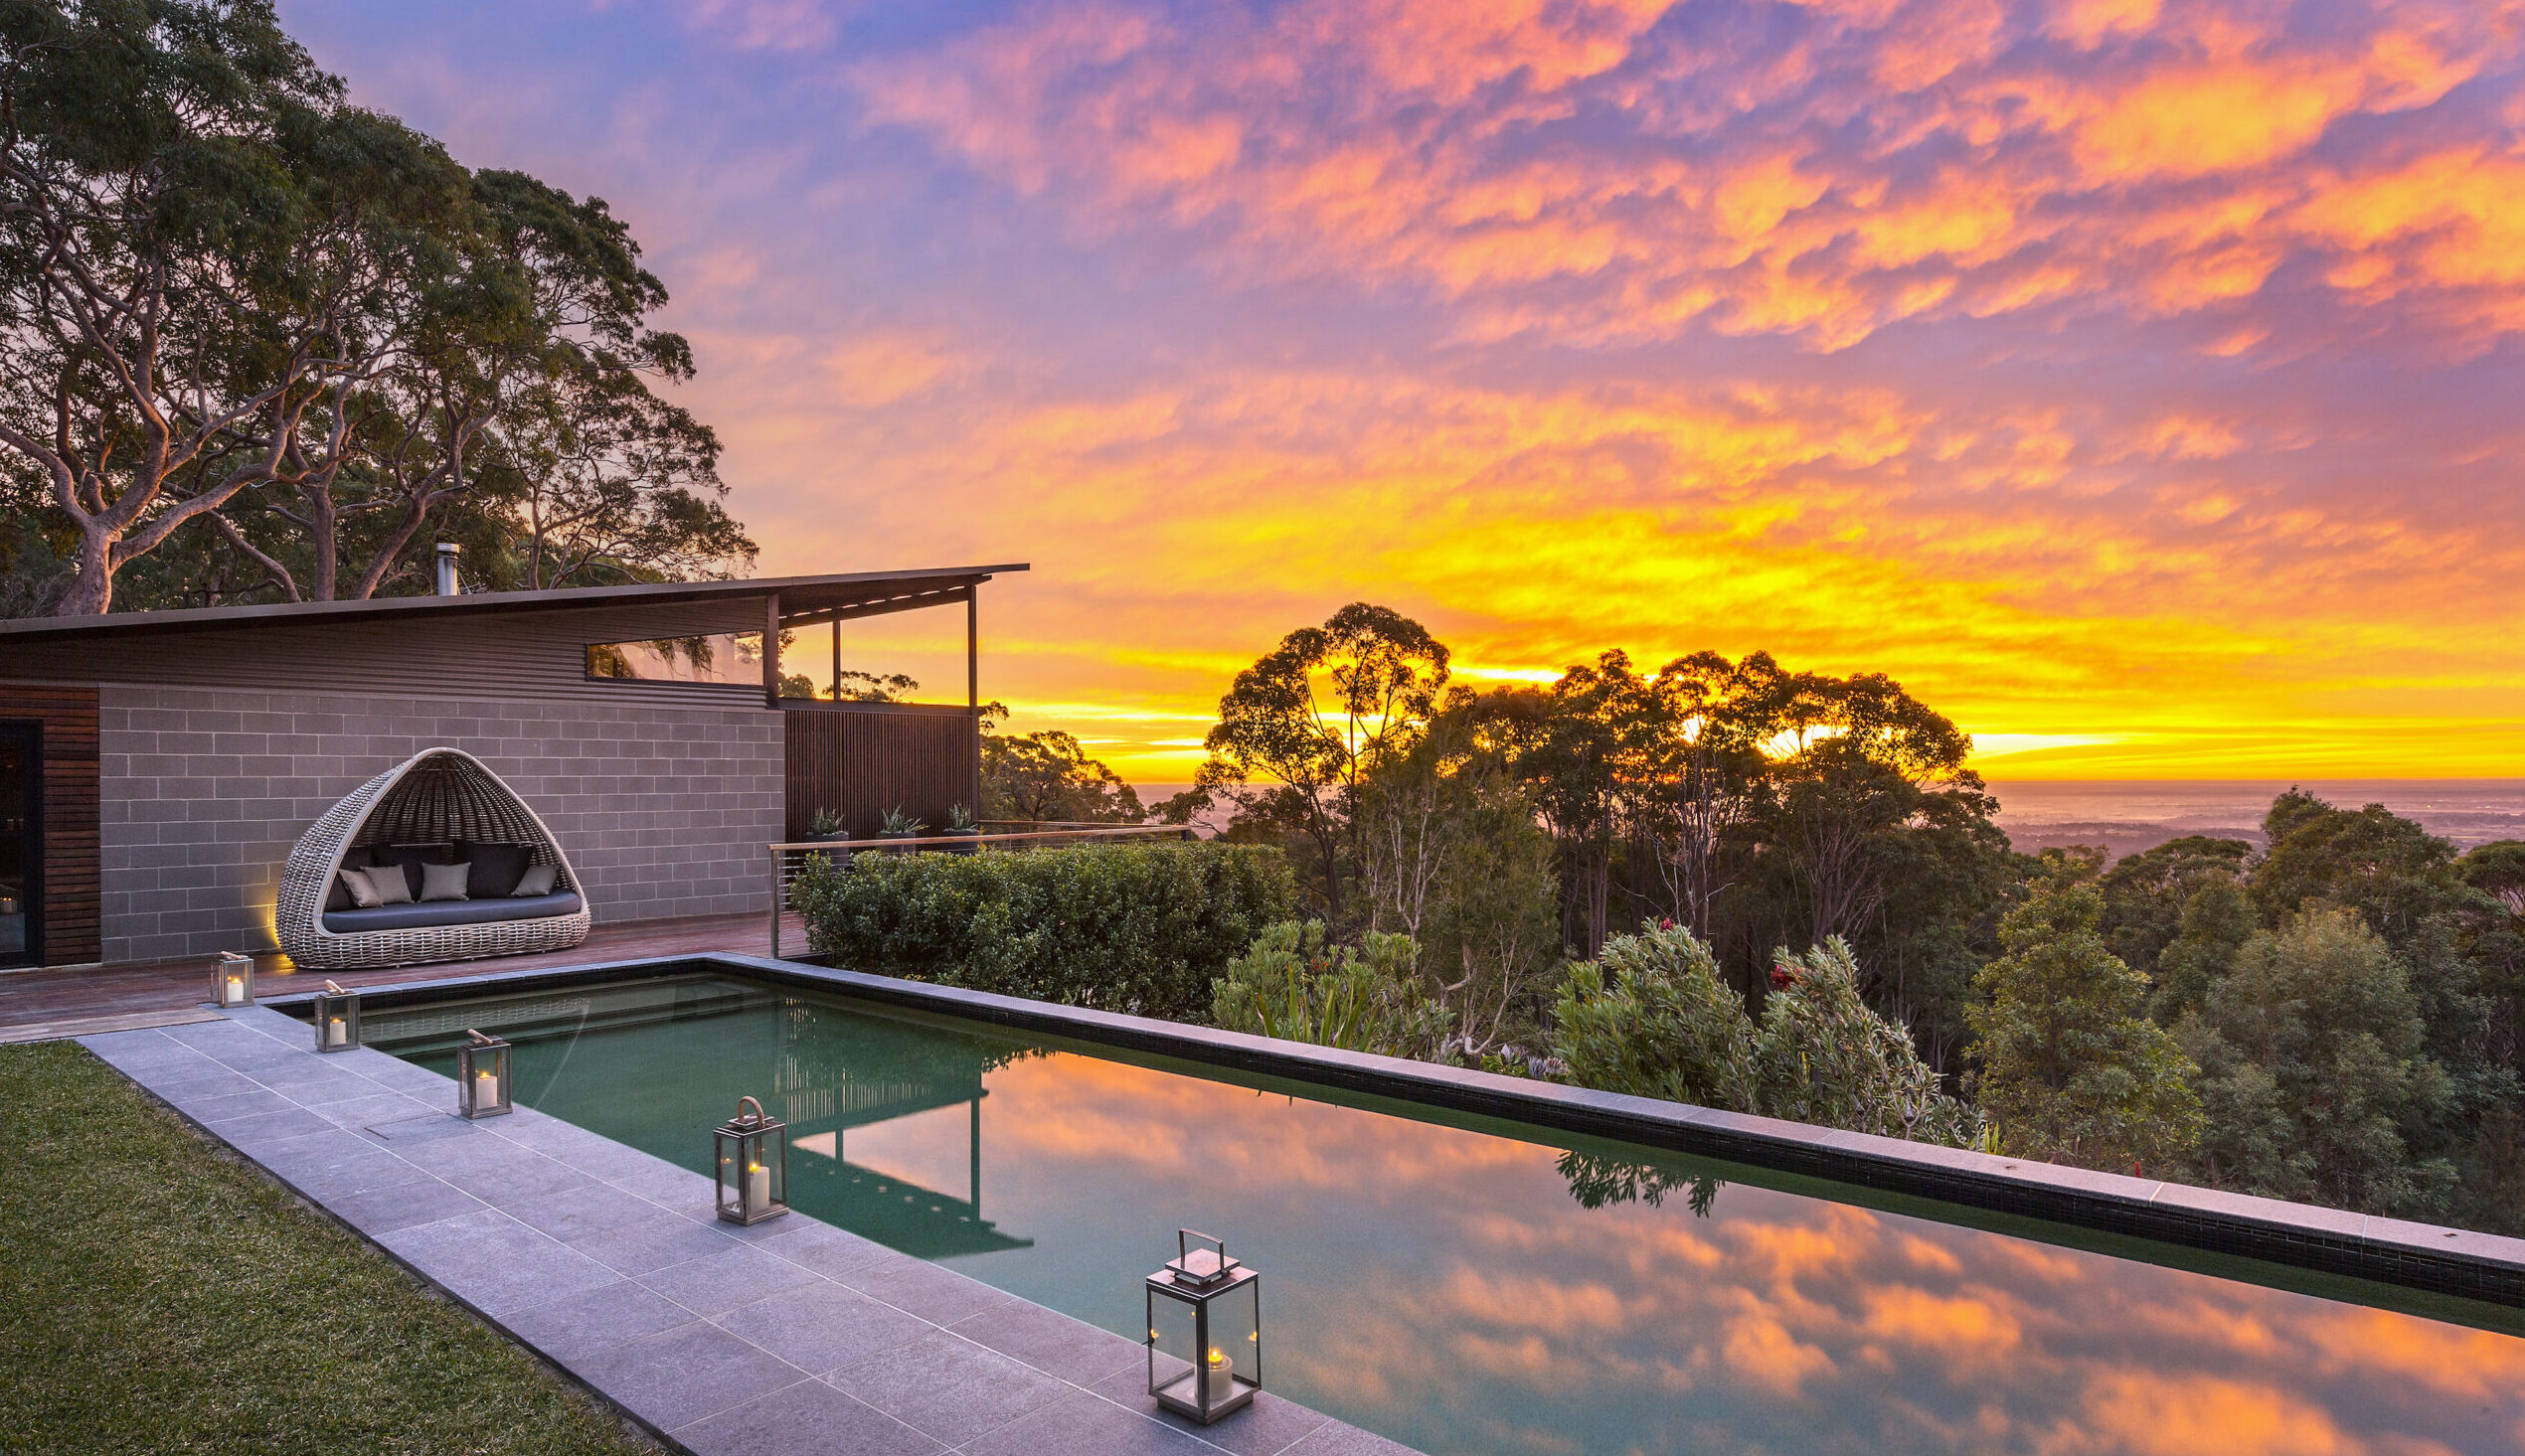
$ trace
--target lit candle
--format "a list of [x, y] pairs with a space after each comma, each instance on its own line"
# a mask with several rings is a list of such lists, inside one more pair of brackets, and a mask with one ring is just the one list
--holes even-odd
[[486, 1110], [498, 1105], [500, 1090], [499, 1078], [494, 1070], [481, 1069], [476, 1071], [476, 1086], [475, 1107], [480, 1110]]
[[1214, 1404], [1226, 1400], [1233, 1392], [1233, 1368], [1224, 1352], [1216, 1347], [1208, 1350], [1205, 1376], [1205, 1392], [1207, 1401]]
[[758, 1161], [749, 1161], [747, 1168], [747, 1180], [744, 1212], [750, 1215], [766, 1210], [770, 1201], [768, 1194], [768, 1170]]
[[338, 1016], [328, 1018], [327, 1037], [327, 1045], [334, 1047], [344, 1046], [347, 1040], [347, 1030], [345, 1018]]
[[231, 975], [226, 978], [223, 1002], [224, 1006], [235, 1006], [242, 1005], [244, 1001], [244, 982], [241, 976]]

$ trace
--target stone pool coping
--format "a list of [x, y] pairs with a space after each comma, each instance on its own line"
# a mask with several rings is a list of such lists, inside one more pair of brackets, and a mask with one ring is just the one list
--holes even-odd
[[1959, 1150], [1645, 1098], [782, 960], [718, 952], [484, 975], [363, 991], [366, 1004], [381, 1007], [696, 972], [730, 975], [1225, 1067], [1765, 1168], [1864, 1188], [2512, 1307], [2525, 1307], [2525, 1240], [1985, 1153]]
[[320, 1055], [308, 1025], [265, 1004], [192, 1024], [83, 1036], [80, 1044], [220, 1141], [601, 1396], [670, 1447], [700, 1456], [1417, 1456], [1407, 1448], [1263, 1391], [1247, 1410], [1204, 1429], [1159, 1413], [1146, 1395], [1144, 1346], [797, 1213], [745, 1228], [716, 1219], [708, 1178], [528, 1108], [477, 1122], [455, 1117], [450, 1079], [369, 1048]]

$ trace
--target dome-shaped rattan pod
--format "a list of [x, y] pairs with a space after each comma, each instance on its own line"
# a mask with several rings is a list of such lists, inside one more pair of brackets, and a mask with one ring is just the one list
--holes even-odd
[[[299, 840], [284, 865], [275, 909], [276, 932], [282, 947], [298, 965], [322, 969], [377, 967], [563, 949], [584, 940], [591, 922], [582, 886], [559, 844], [534, 810], [480, 761], [459, 748], [427, 749], [365, 783], [322, 815]], [[348, 853], [355, 847], [450, 843], [456, 841], [524, 845], [531, 865], [551, 865], [556, 872], [552, 895], [512, 900], [438, 901], [416, 908], [414, 916], [439, 922], [393, 928], [342, 928], [356, 920], [379, 918], [373, 910], [350, 915], [325, 911], [326, 896]]]

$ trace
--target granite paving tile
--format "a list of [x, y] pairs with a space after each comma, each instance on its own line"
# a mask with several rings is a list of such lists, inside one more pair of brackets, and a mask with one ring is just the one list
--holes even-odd
[[419, 1180], [361, 1192], [324, 1196], [325, 1207], [353, 1226], [373, 1236], [416, 1225], [486, 1211], [486, 1205], [444, 1182], [421, 1175]]
[[605, 1179], [611, 1185], [643, 1198], [667, 1210], [689, 1217], [697, 1213], [704, 1219], [712, 1218], [713, 1195], [711, 1179], [667, 1165], [628, 1176]]
[[303, 1108], [292, 1106], [281, 1110], [250, 1114], [217, 1123], [215, 1129], [221, 1137], [243, 1151], [252, 1152], [314, 1134], [339, 1130], [336, 1125]]
[[692, 1313], [629, 1279], [620, 1280], [506, 1314], [501, 1321], [510, 1331], [557, 1361], [570, 1364], [630, 1341], [696, 1322]]
[[374, 1084], [364, 1082], [360, 1084], [368, 1089], [366, 1094], [302, 1105], [312, 1112], [337, 1126], [354, 1131], [363, 1130], [371, 1125], [429, 1114], [413, 1100], [400, 1094], [378, 1090]]
[[727, 1244], [713, 1253], [638, 1275], [642, 1283], [700, 1315], [716, 1315], [764, 1298], [815, 1277], [782, 1260], [748, 1247]]
[[767, 1387], [783, 1386], [803, 1379], [806, 1375], [756, 1347], [702, 1320], [592, 1352], [564, 1364], [602, 1392], [660, 1428], [674, 1430], [757, 1397]]
[[1148, 1392], [1144, 1360], [1141, 1368], [1110, 1376], [1093, 1387], [1099, 1395], [1240, 1456], [1274, 1456], [1327, 1424], [1330, 1417], [1269, 1392], [1260, 1390], [1245, 1408], [1206, 1427], [1193, 1420], [1163, 1409]]
[[572, 1239], [573, 1246], [628, 1276], [645, 1274], [735, 1247], [711, 1226], [648, 1206], [650, 1216], [644, 1220]]
[[180, 1110], [205, 1124], [267, 1113], [294, 1110], [296, 1105], [277, 1092], [249, 1083], [247, 1090], [196, 1098], [180, 1106]]
[[451, 1079], [429, 1069], [369, 1049], [337, 1054], [354, 1072], [391, 1089], [439, 1100], [451, 1109], [454, 1104], [455, 1090]]
[[773, 1295], [739, 1306], [714, 1317], [717, 1324], [811, 1374], [822, 1375], [848, 1363], [910, 1342], [933, 1331], [934, 1326], [825, 1279], [783, 1264], [798, 1283]]
[[1092, 1386], [1120, 1372], [1145, 1369], [1145, 1346], [1041, 1306], [1010, 1298], [947, 1326], [954, 1333], [1074, 1383]]
[[297, 1065], [277, 1067], [252, 1073], [258, 1081], [284, 1093], [302, 1105], [314, 1105], [391, 1094], [391, 1089], [382, 1089], [374, 1082], [351, 1071], [326, 1065], [322, 1059], [310, 1054]]
[[605, 1186], [585, 1174], [529, 1150], [518, 1149], [519, 1159], [492, 1161], [438, 1172], [439, 1177], [490, 1204], [505, 1207], [539, 1201], [568, 1190], [591, 1191]]
[[1286, 1449], [1282, 1456], [1421, 1456], [1415, 1449], [1359, 1428], [1339, 1422], [1329, 1422], [1324, 1426], [1302, 1438]]
[[550, 1302], [572, 1293], [612, 1283], [621, 1277], [614, 1271], [495, 1210], [465, 1214], [379, 1234], [377, 1240], [464, 1300], [493, 1315]]
[[[836, 1277], [879, 1261], [905, 1257], [877, 1242], [828, 1224], [814, 1221], [798, 1221], [774, 1237], [756, 1242], [756, 1247], [825, 1275]], [[786, 1224], [793, 1220], [775, 1220]]]
[[917, 1339], [848, 1363], [826, 1377], [832, 1384], [951, 1446], [961, 1445], [1072, 1391], [1069, 1383], [949, 1334], [932, 1330]]
[[991, 1307], [1015, 1302], [1013, 1296], [948, 1269], [909, 1256], [894, 1260], [873, 1262], [838, 1277], [845, 1283], [887, 1303], [939, 1325], [951, 1324]]
[[806, 1380], [757, 1397], [742, 1405], [674, 1430], [675, 1438], [697, 1456], [926, 1456], [946, 1450], [943, 1445], [822, 1381]]
[[591, 1182], [558, 1192], [505, 1205], [511, 1213], [525, 1223], [566, 1242], [656, 1218], [660, 1211], [652, 1204], [604, 1184]]
[[198, 1104], [213, 1098], [268, 1089], [252, 1079], [205, 1059], [203, 1074], [160, 1079], [154, 1076], [142, 1079], [149, 1090], [178, 1109], [189, 1112]]
[[962, 1447], [971, 1456], [1214, 1456], [1218, 1448], [1087, 1391], [1077, 1391], [1024, 1414]]

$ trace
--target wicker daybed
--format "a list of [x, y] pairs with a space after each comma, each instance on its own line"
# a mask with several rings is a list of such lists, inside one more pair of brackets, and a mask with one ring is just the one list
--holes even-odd
[[[330, 809], [300, 838], [284, 865], [274, 912], [281, 946], [299, 966], [324, 969], [388, 966], [564, 949], [581, 942], [592, 921], [574, 871], [548, 828], [525, 802], [481, 762], [461, 749], [427, 749], [367, 782]], [[553, 866], [554, 882], [548, 892], [518, 895], [509, 885], [470, 886], [474, 897], [356, 907], [336, 880], [348, 860], [445, 847], [449, 863], [457, 846], [470, 844], [531, 866]]]

